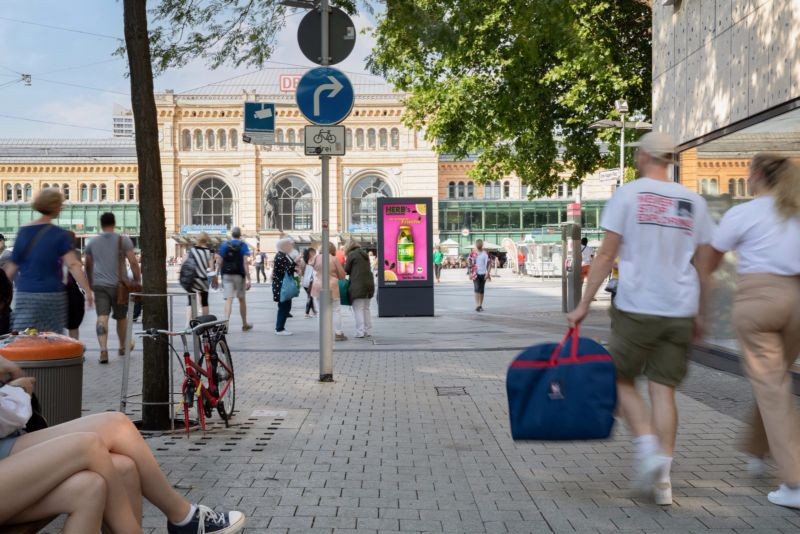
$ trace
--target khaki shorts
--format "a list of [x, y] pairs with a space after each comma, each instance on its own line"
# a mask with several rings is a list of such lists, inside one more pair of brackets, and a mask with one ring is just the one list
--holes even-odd
[[[95, 305], [97, 316], [107, 316], [111, 314], [114, 320], [126, 319], [128, 308], [127, 304], [117, 304], [117, 287], [96, 286], [92, 288], [94, 293]], [[113, 314], [111, 313], [113, 309]]]
[[619, 377], [632, 380], [641, 375], [645, 375], [649, 380], [664, 385], [674, 387], [681, 383], [687, 374], [688, 366], [688, 354], [693, 335], [694, 322], [693, 318], [680, 318], [656, 316], [622, 311], [612, 306], [609, 311], [611, 318], [611, 337], [608, 349], [613, 358]]
[[225, 299], [236, 297], [240, 299], [244, 299], [246, 293], [244, 276], [236, 274], [223, 274], [224, 296]]

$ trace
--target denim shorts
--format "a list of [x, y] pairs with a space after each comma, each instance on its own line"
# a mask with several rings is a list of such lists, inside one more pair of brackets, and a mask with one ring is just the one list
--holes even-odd
[[4, 438], [0, 438], [0, 460], [1, 460], [9, 456], [14, 445], [16, 440], [20, 436], [15, 433], [11, 435]]

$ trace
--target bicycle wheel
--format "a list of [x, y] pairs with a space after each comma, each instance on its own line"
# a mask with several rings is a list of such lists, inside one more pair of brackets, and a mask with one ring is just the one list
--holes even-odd
[[224, 395], [220, 397], [217, 407], [218, 413], [223, 420], [227, 422], [234, 415], [235, 401], [235, 386], [234, 371], [231, 354], [226, 341], [223, 337], [216, 345], [217, 364], [215, 369], [217, 386], [219, 392], [225, 391]]

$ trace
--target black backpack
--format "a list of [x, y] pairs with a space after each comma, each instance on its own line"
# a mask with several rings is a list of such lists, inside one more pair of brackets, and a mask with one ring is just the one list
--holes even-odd
[[221, 272], [224, 274], [234, 274], [243, 275], [242, 267], [241, 244], [236, 244], [228, 241], [223, 257], [222, 256], [223, 262]]
[[179, 275], [179, 281], [182, 288], [188, 292], [194, 292], [193, 286], [195, 279], [197, 276], [197, 264], [191, 250], [187, 255], [186, 259], [182, 263]]

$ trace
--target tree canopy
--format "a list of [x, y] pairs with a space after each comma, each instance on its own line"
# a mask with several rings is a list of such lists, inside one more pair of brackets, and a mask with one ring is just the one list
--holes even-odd
[[[598, 133], [587, 128], [594, 121], [608, 116], [616, 99], [626, 98], [631, 110], [650, 116], [651, 72], [651, 8], [640, 0], [561, 0], [543, 1], [521, 0], [390, 0], [374, 31], [378, 42], [369, 61], [373, 71], [384, 76], [400, 90], [408, 92], [406, 122], [425, 131], [427, 138], [436, 142], [439, 150], [460, 157], [478, 155], [473, 176], [480, 181], [492, 181], [514, 173], [535, 192], [550, 193], [566, 172], [575, 184], [604, 163], [597, 141]], [[598, 134], [609, 139], [615, 132], [608, 131]], [[615, 167], [612, 153], [607, 163]]]

